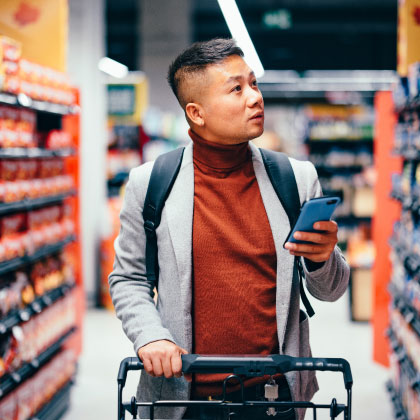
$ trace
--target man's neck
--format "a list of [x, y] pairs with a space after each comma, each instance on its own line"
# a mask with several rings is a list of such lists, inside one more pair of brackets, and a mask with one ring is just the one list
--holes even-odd
[[235, 145], [239, 144], [246, 143], [250, 140], [247, 139], [235, 139], [223, 138], [222, 136], [218, 136], [208, 130], [204, 127], [196, 126], [192, 126], [194, 127], [191, 127], [192, 132], [209, 142], [222, 145]]

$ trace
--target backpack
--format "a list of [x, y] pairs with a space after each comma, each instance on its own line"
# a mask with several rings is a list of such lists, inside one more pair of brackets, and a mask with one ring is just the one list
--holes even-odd
[[[184, 148], [179, 148], [159, 156], [154, 163], [145, 199], [143, 211], [144, 227], [146, 235], [146, 274], [148, 281], [153, 282], [158, 286], [158, 255], [156, 230], [160, 223], [162, 210], [171, 190], [181, 166]], [[293, 170], [288, 157], [284, 154], [260, 148], [260, 150], [267, 173], [275, 191], [288, 217], [291, 227], [295, 226], [301, 207], [297, 184]], [[314, 311], [306, 295], [303, 285], [304, 273], [300, 257], [295, 257], [294, 264], [294, 271], [299, 277], [301, 299], [310, 318], [314, 315]]]

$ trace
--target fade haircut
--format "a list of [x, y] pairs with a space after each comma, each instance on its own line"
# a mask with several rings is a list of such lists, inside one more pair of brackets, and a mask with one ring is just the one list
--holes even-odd
[[242, 49], [238, 47], [233, 39], [216, 38], [211, 40], [202, 42], [197, 42], [193, 44], [178, 56], [169, 67], [167, 79], [171, 88], [183, 110], [189, 101], [186, 92], [183, 91], [182, 86], [187, 79], [192, 76], [202, 75], [207, 66], [213, 64], [218, 63], [231, 56], [236, 55], [242, 57], [244, 56]]

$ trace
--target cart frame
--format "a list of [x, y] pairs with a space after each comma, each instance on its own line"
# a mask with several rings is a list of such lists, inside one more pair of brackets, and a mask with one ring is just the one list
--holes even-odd
[[[154, 412], [156, 407], [179, 407], [206, 406], [235, 408], [236, 407], [255, 407], [260, 406], [287, 409], [305, 408], [313, 411], [313, 420], [317, 420], [317, 409], [330, 409], [330, 419], [336, 419], [342, 412], [345, 420], [351, 420], [352, 398], [352, 390], [353, 380], [350, 365], [344, 358], [301, 358], [282, 355], [258, 356], [205, 356], [189, 354], [182, 356], [182, 372], [187, 373], [231, 373], [223, 382], [222, 400], [200, 401], [194, 401], [190, 400], [178, 401], [161, 400], [149, 402], [138, 402], [134, 396], [127, 402], [122, 402], [122, 393], [125, 386], [128, 371], [144, 369], [143, 364], [137, 357], [128, 357], [122, 360], [118, 374], [118, 420], [125, 420], [125, 412], [127, 411], [136, 419], [139, 406], [150, 407], [150, 420], [154, 420]], [[344, 384], [347, 394], [347, 404], [338, 404], [334, 397], [330, 404], [317, 404], [307, 401], [245, 401], [244, 396], [244, 386], [241, 376], [254, 377], [302, 370], [319, 371], [335, 371], [343, 373]], [[239, 383], [242, 397], [240, 402], [232, 402], [227, 400], [226, 388], [229, 381], [236, 379]]]

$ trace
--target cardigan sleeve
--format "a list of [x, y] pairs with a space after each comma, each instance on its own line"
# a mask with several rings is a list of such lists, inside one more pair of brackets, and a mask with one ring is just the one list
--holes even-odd
[[[334, 301], [340, 298], [344, 293], [348, 286], [350, 273], [350, 269], [339, 247], [337, 245], [329, 259], [320, 267], [312, 271], [309, 270], [304, 258], [302, 260], [305, 273], [307, 289], [313, 296], [320, 300], [327, 301]], [[314, 164], [305, 161], [307, 174], [306, 176], [307, 184], [305, 200], [322, 196], [322, 190]]]

